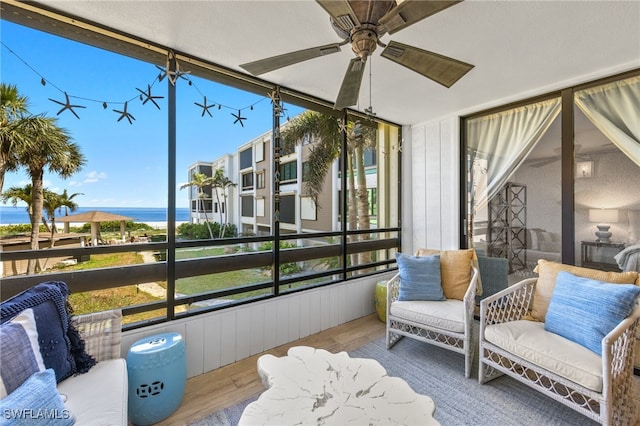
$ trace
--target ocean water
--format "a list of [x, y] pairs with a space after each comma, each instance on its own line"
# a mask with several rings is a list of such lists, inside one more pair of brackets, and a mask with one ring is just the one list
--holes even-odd
[[[142, 207], [138, 208], [116, 207], [81, 207], [69, 215], [96, 210], [125, 216], [133, 218], [133, 222], [167, 222], [167, 210], [164, 208], [148, 208]], [[0, 206], [0, 225], [17, 224], [26, 224], [30, 223], [28, 214], [25, 207]], [[176, 222], [183, 222], [189, 220], [189, 208], [176, 208]], [[63, 216], [63, 213], [56, 216]]]

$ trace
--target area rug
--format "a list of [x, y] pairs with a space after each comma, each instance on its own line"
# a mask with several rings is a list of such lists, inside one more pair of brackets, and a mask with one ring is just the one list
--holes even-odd
[[[405, 338], [400, 341], [390, 350], [386, 349], [385, 340], [381, 338], [350, 353], [352, 357], [370, 358], [375, 359], [385, 367], [389, 375], [403, 378], [417, 392], [429, 396], [434, 400], [436, 407], [434, 417], [444, 426], [473, 425], [503, 425], [568, 426], [572, 425], [589, 426], [597, 423], [530, 388], [505, 376], [493, 380], [484, 385], [480, 385], [477, 380], [477, 353], [472, 378], [468, 379], [464, 378], [464, 359], [462, 355], [411, 339]], [[246, 405], [257, 399], [258, 395], [236, 405], [214, 413], [202, 420], [191, 424], [190, 426], [236, 426]]]

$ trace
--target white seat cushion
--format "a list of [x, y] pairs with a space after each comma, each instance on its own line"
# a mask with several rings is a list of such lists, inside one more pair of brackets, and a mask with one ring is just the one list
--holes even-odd
[[487, 341], [534, 364], [596, 392], [602, 392], [602, 360], [600, 356], [588, 349], [563, 337], [544, 330], [544, 323], [532, 321], [521, 320], [486, 326], [484, 336]]
[[65, 406], [69, 409], [76, 419], [76, 425], [106, 426], [123, 425], [128, 425], [128, 379], [126, 362], [123, 358], [100, 361], [87, 373], [71, 377], [58, 384], [58, 390], [60, 394], [66, 396]]
[[395, 317], [412, 322], [427, 325], [449, 331], [460, 333], [464, 333], [464, 303], [459, 300], [449, 299], [445, 301], [394, 301], [390, 308], [390, 314]]

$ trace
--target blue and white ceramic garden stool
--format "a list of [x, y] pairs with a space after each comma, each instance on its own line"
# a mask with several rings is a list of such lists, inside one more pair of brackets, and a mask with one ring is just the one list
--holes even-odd
[[186, 362], [184, 341], [179, 333], [164, 333], [151, 336], [138, 340], [130, 347], [127, 357], [128, 380], [129, 386], [128, 408], [129, 418], [134, 425], [148, 425], [159, 422], [173, 413], [179, 406], [183, 398], [186, 380]]

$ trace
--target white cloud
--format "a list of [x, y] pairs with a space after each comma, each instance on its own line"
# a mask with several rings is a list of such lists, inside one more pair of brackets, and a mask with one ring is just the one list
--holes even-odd
[[88, 184], [95, 183], [99, 181], [107, 179], [107, 174], [104, 172], [92, 171], [88, 173], [87, 173], [81, 184], [76, 184], [76, 186], [79, 186], [83, 184]]

